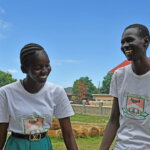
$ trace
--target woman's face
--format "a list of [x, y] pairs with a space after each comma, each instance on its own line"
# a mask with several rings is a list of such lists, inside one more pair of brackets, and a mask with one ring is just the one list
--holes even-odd
[[28, 68], [27, 69], [27, 78], [28, 78], [33, 81], [39, 83], [45, 83], [45, 81], [46, 81], [49, 74], [51, 70], [50, 62], [48, 57], [44, 52], [40, 51], [41, 52], [38, 52], [32, 56], [32, 59], [30, 64]]
[[139, 31], [138, 28], [130, 28], [126, 30], [125, 30], [122, 36], [121, 43], [121, 49], [127, 58], [129, 60], [133, 61], [138, 59], [142, 57], [146, 57], [146, 52], [145, 39], [139, 35]]

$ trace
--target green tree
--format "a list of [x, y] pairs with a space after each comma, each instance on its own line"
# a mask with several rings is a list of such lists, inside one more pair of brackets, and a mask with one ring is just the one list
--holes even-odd
[[93, 94], [97, 93], [97, 89], [96, 88], [92, 82], [93, 81], [88, 78], [90, 77], [81, 77], [81, 78], [77, 80], [74, 82], [72, 90], [73, 94], [78, 96], [78, 99], [83, 98], [81, 99], [86, 98], [92, 98], [92, 94]]
[[112, 76], [114, 74], [110, 73], [106, 73], [108, 74], [104, 77], [104, 79], [102, 83], [102, 87], [100, 89], [100, 93], [105, 94], [109, 94], [110, 85]]
[[4, 86], [5, 85], [16, 81], [16, 79], [13, 79], [11, 74], [3, 72], [4, 71], [0, 71], [0, 87]]

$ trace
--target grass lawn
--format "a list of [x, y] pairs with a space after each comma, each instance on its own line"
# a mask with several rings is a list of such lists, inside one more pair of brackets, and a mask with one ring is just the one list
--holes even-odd
[[79, 124], [82, 123], [89, 123], [87, 124], [91, 123], [90, 124], [94, 123], [95, 125], [95, 123], [98, 124], [106, 124], [108, 121], [109, 117], [107, 116], [93, 116], [82, 114], [75, 114], [75, 115], [71, 117], [71, 119], [72, 123], [79, 122]]
[[[80, 138], [76, 138], [76, 140], [79, 150], [99, 150], [99, 146], [102, 140], [102, 136], [98, 136], [100, 137], [94, 137]], [[53, 147], [54, 150], [66, 150], [63, 140], [54, 138], [51, 138], [52, 143]], [[115, 143], [113, 143], [110, 149], [111, 150], [112, 150], [112, 148], [114, 144]]]
[[[85, 123], [83, 124], [87, 123], [90, 124], [88, 123], [92, 124], [92, 123], [96, 124], [94, 123], [99, 124], [106, 124], [108, 121], [109, 117], [107, 116], [92, 116], [84, 114], [75, 114], [75, 115], [70, 117], [71, 120], [73, 124], [76, 123], [80, 123], [78, 124], [83, 123]], [[54, 117], [53, 119], [55, 120], [57, 118]]]
[[[79, 150], [98, 150], [100, 143], [100, 142], [102, 138], [101, 136], [99, 137], [95, 137], [91, 138], [93, 137], [81, 138], [76, 138], [76, 140]], [[54, 138], [52, 138], [51, 141], [52, 141], [53, 149], [56, 150], [66, 150], [63, 140]]]

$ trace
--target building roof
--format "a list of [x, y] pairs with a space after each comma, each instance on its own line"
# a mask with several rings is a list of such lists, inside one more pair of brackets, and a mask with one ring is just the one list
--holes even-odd
[[[116, 70], [120, 68], [128, 65], [131, 64], [131, 61], [126, 60], [124, 61], [120, 64], [114, 68], [109, 71], [109, 73], [112, 73]], [[150, 60], [150, 57], [148, 57], [148, 60]]]
[[131, 64], [131, 61], [126, 60], [124, 61], [120, 64], [108, 72], [112, 73], [116, 70], [120, 68], [128, 65]]

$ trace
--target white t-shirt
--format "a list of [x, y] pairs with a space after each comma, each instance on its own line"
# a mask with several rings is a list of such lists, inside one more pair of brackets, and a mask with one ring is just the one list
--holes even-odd
[[57, 85], [47, 82], [46, 82], [44, 86], [39, 92], [32, 94], [26, 91], [19, 80], [15, 82], [7, 85], [0, 88], [0, 122], [9, 122], [9, 125], [8, 130], [11, 131], [18, 133], [28, 134], [38, 132], [43, 132], [47, 131], [50, 127], [52, 122], [52, 118], [54, 114], [58, 119], [68, 117], [74, 114], [73, 110], [68, 99], [66, 94], [63, 88]]
[[118, 139], [116, 144], [114, 150], [150, 150], [150, 71], [149, 71], [143, 75], [136, 75], [132, 70], [131, 64], [127, 66], [116, 70], [114, 74], [111, 82], [110, 93], [112, 96], [117, 97], [119, 102], [120, 116], [120, 126], [118, 130], [117, 135]]

